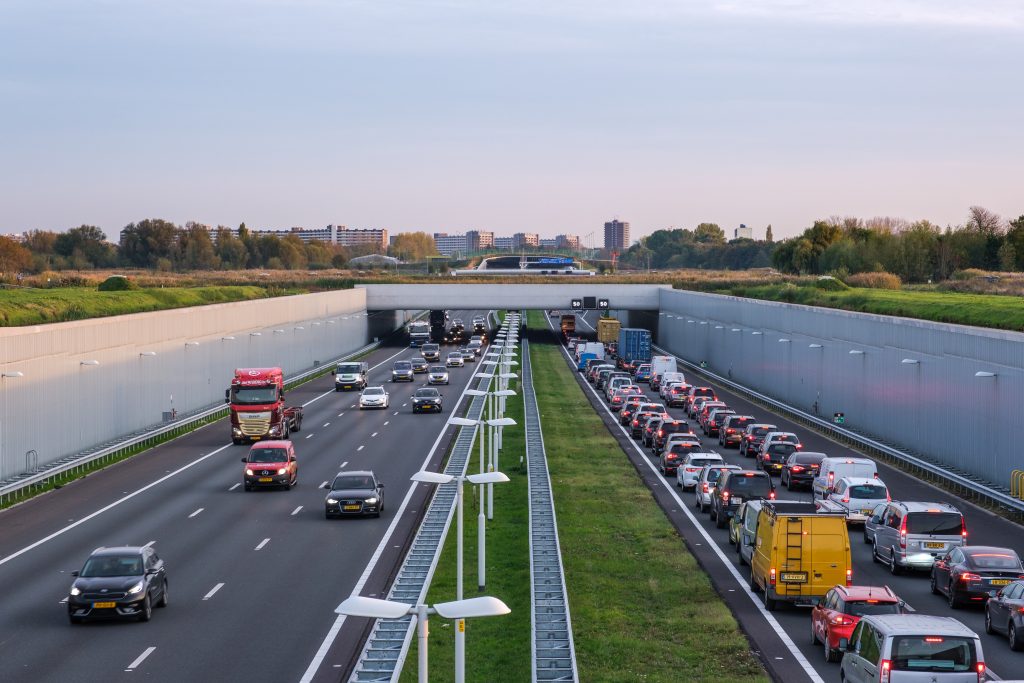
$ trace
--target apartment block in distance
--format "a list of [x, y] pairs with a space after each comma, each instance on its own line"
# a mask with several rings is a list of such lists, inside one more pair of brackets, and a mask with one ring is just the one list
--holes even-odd
[[455, 254], [461, 255], [467, 253], [468, 244], [469, 240], [467, 235], [463, 234], [457, 235], [445, 233], [434, 233], [433, 236], [438, 253], [444, 256], [451, 256]]
[[630, 246], [630, 224], [627, 222], [622, 222], [618, 220], [613, 220], [604, 224], [604, 248], [609, 251], [621, 252]]
[[381, 252], [385, 252], [389, 244], [388, 229], [350, 229], [345, 226], [333, 226], [327, 226], [332, 229], [334, 233], [333, 243], [343, 246], [350, 246], [371, 244], [378, 248]]
[[490, 231], [469, 230], [466, 234], [466, 246], [467, 250], [473, 252], [496, 247], [494, 233]]

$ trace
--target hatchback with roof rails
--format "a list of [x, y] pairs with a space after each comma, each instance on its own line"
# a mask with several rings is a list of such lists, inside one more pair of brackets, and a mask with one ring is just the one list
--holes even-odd
[[729, 447], [734, 445], [739, 446], [742, 440], [743, 435], [748, 425], [757, 422], [753, 416], [733, 414], [725, 418], [720, 427], [719, 432], [719, 444], [724, 447]]
[[703, 446], [699, 443], [684, 441], [676, 441], [669, 444], [660, 454], [659, 459], [659, 470], [665, 477], [671, 477], [676, 475], [679, 464], [685, 460], [688, 455], [704, 451]]
[[667, 415], [664, 407], [660, 404], [646, 403], [648, 404], [640, 404], [629, 423], [631, 434], [634, 438], [640, 437], [646, 424], [648, 419], [652, 417], [659, 417]]
[[150, 621], [153, 606], [167, 607], [169, 594], [166, 568], [163, 561], [151, 546], [125, 546], [120, 547], [103, 547], [95, 549], [81, 569], [70, 573], [75, 579], [70, 589], [67, 604], [68, 617], [71, 624], [77, 624], [88, 619], [109, 619], [124, 618]]
[[717, 395], [711, 386], [698, 386], [694, 385], [688, 390], [686, 404], [684, 407], [689, 410], [692, 403], [695, 399], [700, 397], [709, 398], [713, 400], [717, 400]]
[[777, 430], [777, 426], [769, 423], [756, 423], [747, 425], [739, 446], [739, 454], [748, 457], [754, 457], [766, 436], [766, 435]]
[[666, 441], [671, 434], [678, 433], [692, 433], [687, 422], [682, 419], [664, 419], [652, 439], [651, 447], [653, 452], [657, 455], [664, 449]]
[[837, 585], [813, 606], [811, 616], [811, 633], [813, 644], [823, 643], [825, 662], [838, 662], [842, 655], [839, 646], [839, 639], [849, 639], [856, 625], [862, 617], [869, 615], [898, 614], [905, 613], [905, 604], [889, 586], [851, 586]]
[[653, 439], [664, 420], [663, 416], [659, 414], [649, 418], [644, 422], [640, 437], [641, 444], [644, 446], [653, 447]]
[[937, 558], [944, 555], [953, 548], [965, 545], [967, 541], [966, 523], [963, 514], [955, 507], [947, 503], [902, 501], [891, 501], [881, 510], [874, 510], [867, 523], [872, 525], [871, 539], [874, 559], [888, 566], [891, 573], [898, 574], [904, 569], [929, 570]]
[[694, 490], [695, 496], [695, 507], [702, 512], [709, 512], [716, 487], [722, 475], [726, 472], [736, 470], [742, 470], [738, 465], [722, 464], [705, 466], [701, 472]]
[[734, 410], [727, 408], [719, 408], [709, 413], [705, 421], [705, 433], [710, 437], [716, 437], [720, 434], [722, 425], [727, 417], [737, 414]]
[[718, 464], [724, 464], [724, 460], [720, 454], [713, 452], [694, 451], [685, 455], [681, 460], [677, 460], [676, 475], [676, 486], [686, 491], [694, 489], [697, 485], [702, 471], [705, 466], [712, 466]]
[[711, 503], [711, 518], [715, 523], [717, 528], [725, 528], [728, 522], [743, 501], [753, 499], [761, 499], [774, 500], [776, 496], [774, 486], [770, 477], [764, 472], [745, 470], [734, 470], [726, 473], [716, 487]]
[[[781, 474], [790, 455], [797, 451], [796, 445], [790, 443], [780, 442], [771, 443], [765, 442], [757, 454], [756, 467], [771, 474]], [[824, 459], [824, 454], [819, 454], [821, 459]], [[812, 476], [808, 483], [814, 481]], [[820, 469], [820, 458], [817, 465]]]
[[717, 409], [727, 409], [728, 407], [724, 402], [715, 400], [717, 401], [705, 401], [701, 403], [696, 415], [697, 422], [702, 430], [705, 429], [706, 423], [712, 412]]

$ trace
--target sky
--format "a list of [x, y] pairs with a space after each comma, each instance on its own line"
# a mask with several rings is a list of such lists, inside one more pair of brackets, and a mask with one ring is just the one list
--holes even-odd
[[634, 238], [658, 229], [716, 222], [728, 231], [745, 222], [759, 238], [770, 223], [776, 239], [789, 237], [827, 216], [887, 216], [957, 225], [976, 204], [1012, 219], [1024, 213], [1024, 2], [1017, 0], [332, 0], [2, 0], [0, 12], [0, 233], [97, 225], [115, 240], [121, 227], [143, 218], [274, 228], [335, 224], [408, 230], [570, 233], [600, 247], [607, 219], [630, 221]]

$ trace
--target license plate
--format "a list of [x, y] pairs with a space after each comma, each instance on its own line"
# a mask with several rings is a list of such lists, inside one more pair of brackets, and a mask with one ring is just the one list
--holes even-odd
[[807, 572], [782, 572], [780, 575], [780, 580], [785, 583], [806, 583], [808, 578]]
[[116, 608], [116, 602], [94, 602], [93, 607], [98, 609], [111, 608]]
[[259, 482], [263, 483], [272, 482], [274, 478], [270, 477], [259, 477]]
[[989, 581], [991, 585], [1001, 586], [1010, 584], [1010, 580], [1006, 579], [993, 579]]
[[924, 547], [931, 549], [943, 549], [945, 544], [940, 542], [926, 542]]
[[356, 511], [360, 509], [360, 505], [356, 504], [357, 505], [345, 505], [343, 510]]
[[864, 515], [871, 515], [872, 509], [862, 509], [861, 512]]

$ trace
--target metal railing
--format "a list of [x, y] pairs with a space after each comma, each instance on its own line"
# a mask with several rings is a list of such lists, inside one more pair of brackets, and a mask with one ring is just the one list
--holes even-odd
[[[424, 602], [456, 508], [457, 483], [453, 481], [437, 487], [404, 560], [389, 591], [387, 599], [410, 604], [420, 604]], [[398, 619], [376, 620], [350, 677], [351, 682], [383, 681], [396, 681], [400, 675], [411, 641], [416, 622], [412, 615]], [[443, 473], [457, 476], [465, 475], [470, 458], [476, 427], [461, 427]], [[476, 396], [470, 403], [466, 413], [467, 419], [480, 420], [484, 406], [484, 396]], [[480, 378], [476, 384], [475, 389], [486, 389], [490, 379]]]
[[[134, 449], [141, 451], [171, 438], [175, 438], [193, 430], [197, 426], [220, 419], [228, 414], [228, 408], [222, 402], [181, 416], [171, 422], [149, 427], [63, 458], [39, 467], [34, 467], [0, 483], [0, 505], [9, 497], [15, 497], [29, 487], [44, 487], [56, 479], [79, 472], [95, 464], [118, 459]], [[291, 388], [328, 372], [336, 363], [362, 354], [377, 348], [381, 342], [376, 341], [357, 350], [315, 366], [288, 378], [285, 387]]]
[[1011, 471], [1011, 495], [1015, 497], [1024, 500], [1024, 470], [1015, 469]]
[[1002, 508], [1018, 517], [1024, 517], [1024, 501], [1014, 497], [1012, 493], [992, 483], [965, 473], [955, 472], [939, 463], [906, 452], [891, 445], [845, 428], [755, 391], [681, 358], [658, 346], [651, 345], [658, 352], [675, 357], [677, 363], [726, 387], [769, 409], [776, 411], [799, 423], [809, 426], [838, 441], [849, 444], [867, 453], [896, 464], [914, 474], [944, 485], [962, 497], [982, 504]]
[[532, 681], [575, 681], [579, 680], [556, 518], [537, 399], [533, 385], [528, 341], [524, 340], [520, 357], [521, 385], [524, 402], [525, 437], [528, 479], [531, 595], [531, 647]]

